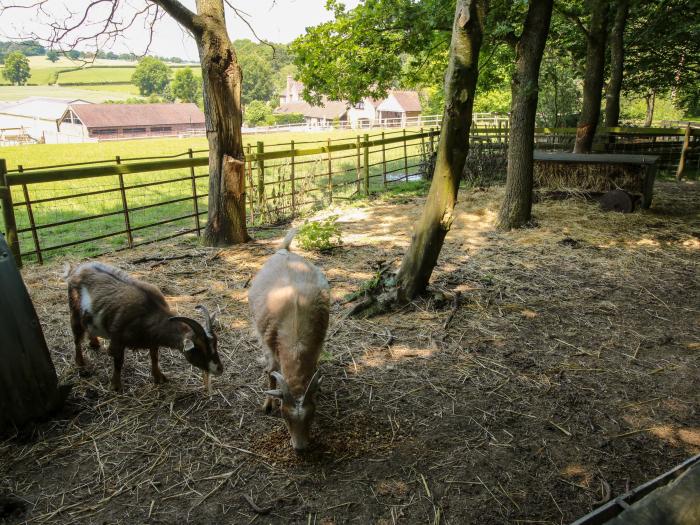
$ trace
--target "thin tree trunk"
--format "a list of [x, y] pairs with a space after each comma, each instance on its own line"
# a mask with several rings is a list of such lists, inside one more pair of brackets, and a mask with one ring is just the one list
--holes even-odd
[[647, 107], [645, 120], [644, 127], [649, 127], [652, 125], [655, 106], [655, 91], [651, 91], [651, 92], [647, 94], [645, 98]]
[[201, 31], [198, 45], [203, 76], [203, 88], [209, 149], [209, 196], [208, 221], [205, 233], [205, 242], [210, 245], [224, 245], [249, 241], [246, 226], [245, 201], [244, 156], [241, 129], [242, 124], [241, 95], [242, 73], [226, 30], [223, 0], [197, 0], [198, 17], [196, 22]]
[[606, 127], [616, 127], [619, 125], [620, 103], [620, 94], [623, 80], [624, 60], [624, 33], [628, 16], [629, 8], [629, 0], [618, 0], [617, 5], [615, 18], [610, 37], [610, 52], [611, 62], [610, 66], [611, 72], [610, 78], [606, 92], [605, 121]]
[[590, 0], [591, 19], [589, 28], [587, 32], [587, 48], [586, 67], [584, 79], [582, 111], [578, 122], [574, 153], [591, 153], [593, 141], [600, 116], [600, 110], [604, 77], [604, 71], [609, 5], [609, 0]]
[[481, 45], [486, 6], [486, 0], [458, 0], [453, 27], [449, 63], [445, 79], [445, 107], [433, 179], [422, 215], [414, 227], [411, 244], [404, 256], [397, 278], [396, 299], [400, 302], [409, 301], [425, 291], [441, 250], [446, 235], [452, 225], [459, 183], [468, 151], [469, 131], [472, 119], [472, 110], [478, 75], [478, 56]]
[[538, 78], [543, 52], [549, 29], [553, 5], [553, 0], [531, 0], [520, 38], [516, 48], [516, 68], [512, 81], [511, 125], [508, 149], [507, 175], [504, 201], [500, 209], [497, 225], [499, 229], [506, 230], [523, 226], [531, 220], [533, 176], [533, 159], [535, 120], [538, 98]]
[[244, 171], [245, 159], [243, 151], [241, 129], [242, 122], [241, 97], [242, 73], [226, 29], [224, 6], [224, 0], [196, 0], [197, 13], [192, 12], [178, 0], [153, 0], [194, 36], [197, 42], [201, 62], [207, 135], [209, 146], [209, 172], [208, 221], [205, 232], [205, 242], [210, 245], [225, 245], [249, 241], [245, 218], [245, 188]]

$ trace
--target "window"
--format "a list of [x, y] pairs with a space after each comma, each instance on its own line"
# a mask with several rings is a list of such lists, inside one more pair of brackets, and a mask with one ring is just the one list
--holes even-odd
[[355, 109], [362, 110], [364, 109], [364, 102], [362, 101], [359, 102], [354, 105], [354, 107]]
[[161, 126], [159, 127], [152, 127], [151, 126], [150, 131], [154, 133], [161, 133], [170, 132], [172, 131], [172, 127], [167, 127]]
[[94, 129], [96, 130], [92, 130], [92, 134], [95, 135], [116, 135], [117, 133], [117, 129]]
[[133, 128], [123, 128], [123, 133], [146, 133], [146, 128], [140, 127], [137, 127]]

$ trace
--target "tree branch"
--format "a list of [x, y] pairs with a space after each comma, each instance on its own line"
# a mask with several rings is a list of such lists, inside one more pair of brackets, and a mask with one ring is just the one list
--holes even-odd
[[182, 26], [191, 33], [194, 34], [197, 32], [195, 22], [197, 15], [185, 6], [178, 0], [149, 0], [159, 6], [173, 18]]
[[565, 17], [573, 21], [586, 37], [586, 39], [590, 37], [588, 30], [585, 26], [580, 19], [580, 15], [572, 11], [567, 10], [562, 7], [555, 4], [554, 9]]

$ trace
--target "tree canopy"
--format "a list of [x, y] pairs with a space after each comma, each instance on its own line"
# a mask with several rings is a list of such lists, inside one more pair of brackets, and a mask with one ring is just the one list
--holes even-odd
[[171, 94], [177, 99], [184, 102], [196, 102], [201, 92], [201, 79], [195, 76], [192, 69], [188, 67], [175, 71], [173, 80], [171, 84]]
[[25, 55], [18, 51], [12, 51], [5, 57], [4, 66], [2, 73], [4, 78], [13, 84], [20, 85], [25, 85], [30, 77], [30, 72], [29, 61]]
[[170, 81], [171, 73], [170, 68], [162, 61], [153, 57], [145, 57], [139, 63], [132, 77], [132, 81], [139, 89], [140, 94], [146, 96], [154, 94], [163, 94]]

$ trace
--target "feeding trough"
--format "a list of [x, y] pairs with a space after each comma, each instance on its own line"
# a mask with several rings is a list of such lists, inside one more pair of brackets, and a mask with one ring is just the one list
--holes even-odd
[[697, 455], [654, 479], [613, 499], [597, 509], [572, 523], [571, 525], [697, 525], [700, 521], [700, 455]]
[[615, 201], [610, 209], [622, 208], [618, 211], [633, 211], [635, 200], [640, 199], [642, 208], [648, 209], [652, 202], [654, 182], [657, 170], [658, 156], [618, 154], [582, 154], [534, 151], [534, 179], [535, 187], [556, 190], [573, 190], [599, 195], [618, 190], [629, 193], [629, 203], [621, 202], [628, 200], [618, 194], [607, 197]]

